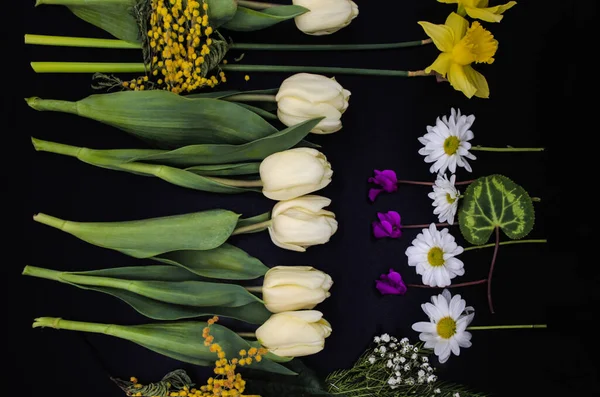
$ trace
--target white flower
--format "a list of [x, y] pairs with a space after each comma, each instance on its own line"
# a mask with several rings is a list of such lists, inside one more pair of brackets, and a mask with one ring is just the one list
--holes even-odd
[[453, 394], [453, 397], [460, 397], [460, 394], [457, 392]]
[[465, 330], [474, 317], [473, 307], [465, 307], [466, 303], [459, 294], [452, 297], [448, 290], [444, 289], [443, 293], [432, 297], [431, 298], [432, 303], [426, 303], [421, 306], [423, 310], [429, 317], [430, 322], [418, 322], [412, 325], [412, 329], [420, 333], [419, 337], [421, 341], [425, 341], [424, 348], [429, 349], [433, 348], [436, 356], [438, 356], [440, 363], [445, 363], [453, 352], [457, 357], [460, 353], [460, 347], [467, 348], [471, 346], [471, 334]]
[[[437, 380], [437, 376], [433, 375], [429, 375], [427, 379], [427, 382], [430, 383], [435, 382]], [[436, 393], [440, 393], [438, 392], [440, 391], [436, 392]]]
[[424, 155], [426, 163], [433, 163], [430, 169], [430, 173], [444, 173], [448, 168], [452, 173], [456, 173], [456, 166], [463, 167], [471, 173], [472, 169], [466, 159], [470, 159], [474, 160], [477, 158], [469, 152], [471, 145], [468, 141], [474, 138], [474, 134], [470, 129], [475, 119], [474, 115], [467, 116], [461, 115], [460, 110], [451, 109], [451, 114], [448, 119], [445, 115], [441, 120], [438, 116], [435, 126], [427, 126], [427, 134], [417, 139], [425, 146], [419, 150], [419, 154]]
[[385, 346], [381, 346], [380, 349], [380, 353], [381, 351], [382, 355], [386, 352], [386, 350]]
[[393, 363], [392, 360], [388, 360], [386, 365], [388, 368], [392, 368], [393, 367]]
[[409, 343], [409, 339], [405, 337], [401, 339], [400, 343], [403, 345], [405, 345]]
[[382, 335], [381, 334], [381, 338], [385, 343], [386, 341], [386, 343], [390, 341], [390, 337], [387, 333]]
[[437, 177], [435, 184], [433, 187], [433, 192], [429, 193], [428, 197], [434, 200], [432, 204], [435, 208], [433, 213], [438, 216], [439, 222], [446, 222], [451, 225], [454, 223], [454, 218], [458, 208], [458, 201], [460, 193], [455, 186], [456, 175], [452, 174], [449, 180], [446, 175], [439, 173]]
[[411, 355], [411, 359], [414, 360], [416, 360], [418, 356], [416, 356], [418, 355], [414, 353]]
[[422, 358], [423, 363], [427, 363], [428, 361], [428, 357], [424, 356]]
[[463, 248], [457, 245], [453, 236], [449, 234], [448, 228], [441, 231], [436, 230], [436, 226], [433, 222], [428, 229], [423, 229], [412, 242], [412, 246], [407, 248], [405, 252], [408, 258], [408, 265], [416, 267], [417, 274], [422, 275], [422, 280], [424, 284], [434, 287], [444, 287], [451, 284], [451, 279], [464, 274], [464, 266], [463, 262], [455, 257], [463, 252]]
[[374, 362], [375, 364], [376, 358], [374, 356], [370, 356], [368, 359], [369, 363], [373, 364]]
[[423, 370], [419, 370], [418, 372], [418, 376], [420, 377], [424, 377], [425, 376], [425, 372]]
[[380, 341], [380, 337], [379, 336], [375, 336], [374, 338], [374, 342], [377, 343], [381, 342]]
[[399, 361], [402, 363], [403, 363], [407, 360], [403, 357], [400, 357]]
[[441, 391], [439, 388], [436, 388], [434, 391], [434, 393], [438, 394], [442, 392]]
[[308, 35], [325, 35], [333, 33], [349, 25], [354, 18], [359, 14], [358, 6], [352, 0], [292, 0], [293, 4], [305, 7], [311, 11], [294, 18], [297, 28]]

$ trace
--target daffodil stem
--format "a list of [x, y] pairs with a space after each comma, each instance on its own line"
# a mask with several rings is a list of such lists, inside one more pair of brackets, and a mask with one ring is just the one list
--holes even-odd
[[144, 73], [146, 70], [146, 66], [142, 63], [113, 63], [91, 62], [31, 62], [30, 65], [36, 73]]
[[[483, 279], [481, 280], [480, 280], [469, 282], [454, 284], [449, 285], [443, 288], [453, 288], [471, 286], [483, 284], [487, 283], [487, 279]], [[407, 287], [420, 288], [442, 288], [440, 287], [435, 287], [427, 285], [421, 284], [407, 284]]]
[[473, 146], [469, 150], [477, 151], [500, 152], [540, 152], [545, 150], [545, 148], [523, 148], [507, 147], [503, 148], [495, 147]]
[[241, 180], [231, 179], [225, 178], [211, 177], [206, 176], [205, 178], [209, 179], [215, 182], [234, 187], [262, 187], [263, 185], [262, 180]]
[[478, 330], [496, 330], [519, 329], [546, 329], [548, 324], [529, 324], [527, 325], [506, 325], [484, 326], [470, 326], [465, 329], [471, 331]]
[[[420, 229], [427, 228], [431, 225], [429, 224], [417, 224], [413, 225], [402, 225], [401, 228], [404, 229]], [[452, 226], [447, 223], [435, 223], [436, 227], [443, 227]]]
[[256, 338], [256, 334], [253, 332], [236, 332], [237, 334], [238, 335], [243, 338]]
[[[229, 49], [234, 50], [282, 51], [357, 51], [394, 49], [414, 47], [432, 43], [431, 39], [392, 43], [362, 44], [281, 44], [259, 43], [233, 43], [229, 45]], [[141, 44], [117, 39], [105, 39], [82, 37], [58, 36], [30, 34], [24, 34], [24, 44], [35, 45], [73, 47], [96, 48], [125, 49], [142, 49]]]
[[332, 74], [361, 75], [406, 77], [433, 76], [429, 74], [422, 70], [418, 71], [410, 71], [375, 69], [348, 68], [340, 67], [303, 66], [269, 65], [234, 65], [229, 64], [220, 66], [223, 71], [238, 72], [273, 72], [296, 73], [304, 72], [309, 73]]
[[262, 286], [250, 286], [248, 287], [244, 287], [247, 291], [255, 293], [262, 293]]
[[238, 0], [238, 5], [244, 7], [255, 10], [262, 10], [267, 9], [272, 7], [281, 6], [281, 4], [266, 3], [262, 2], [245, 0]]
[[88, 332], [104, 334], [110, 334], [111, 325], [94, 323], [65, 320], [60, 318], [46, 317], [42, 317], [40, 318], [36, 318], [32, 326], [33, 328], [44, 327], [48, 327], [58, 329], [63, 329], [67, 330]]
[[375, 50], [395, 49], [420, 46], [432, 43], [432, 39], [421, 40], [393, 43], [367, 44], [286, 44], [273, 44], [251, 43], [232, 43], [229, 48], [237, 50], [254, 50], [277, 51], [352, 51]]
[[492, 299], [492, 291], [491, 289], [493, 272], [500, 244], [500, 230], [497, 225], [495, 228], [495, 234], [496, 238], [493, 255], [487, 280], [488, 280], [487, 287], [487, 295], [489, 308], [491, 313], [494, 314], [494, 311]]
[[[527, 243], [547, 243], [547, 239], [531, 239], [527, 240], [514, 240], [499, 242], [499, 245], [526, 244]], [[472, 246], [465, 248], [464, 247], [464, 251], [468, 251], [473, 250], [485, 248], [494, 247], [496, 246], [496, 243], [493, 243], [489, 244]]]
[[270, 220], [266, 220], [268, 221], [261, 222], [254, 224], [237, 228], [238, 229], [235, 229], [231, 235], [234, 235], [250, 233], [268, 228], [271, 225], [272, 221]]
[[276, 102], [276, 95], [260, 94], [238, 94], [222, 98], [223, 100], [235, 102]]

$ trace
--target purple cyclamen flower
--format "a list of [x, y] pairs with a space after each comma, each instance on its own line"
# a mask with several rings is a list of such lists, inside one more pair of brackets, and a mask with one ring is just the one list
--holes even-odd
[[400, 274], [392, 269], [390, 269], [388, 274], [382, 274], [379, 280], [376, 280], [376, 287], [381, 294], [385, 295], [389, 294], [396, 295], [404, 295], [408, 289], [404, 283]]
[[395, 211], [389, 211], [386, 213], [378, 213], [377, 215], [380, 221], [374, 221], [372, 225], [374, 236], [377, 238], [398, 238], [402, 236], [401, 227], [401, 218], [399, 213]]
[[380, 171], [375, 169], [374, 171], [375, 176], [368, 179], [368, 182], [377, 184], [382, 187], [381, 189], [375, 188], [371, 188], [368, 195], [370, 200], [374, 201], [379, 194], [384, 191], [389, 192], [393, 192], [397, 190], [397, 186], [398, 180], [396, 174], [393, 170], [386, 170]]

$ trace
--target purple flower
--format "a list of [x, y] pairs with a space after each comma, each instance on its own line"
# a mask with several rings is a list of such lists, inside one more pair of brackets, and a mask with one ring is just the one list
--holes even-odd
[[377, 184], [377, 185], [381, 186], [381, 189], [375, 188], [371, 188], [368, 195], [370, 200], [374, 201], [379, 194], [384, 191], [389, 192], [393, 192], [397, 190], [397, 186], [398, 180], [396, 174], [393, 170], [386, 170], [380, 171], [375, 169], [374, 172], [375, 176], [368, 179], [368, 182]]
[[390, 269], [388, 274], [382, 274], [379, 280], [376, 280], [376, 287], [381, 294], [385, 295], [389, 294], [396, 295], [404, 295], [408, 289], [404, 283], [400, 274], [392, 269]]
[[399, 213], [395, 211], [389, 211], [386, 213], [378, 213], [377, 215], [380, 221], [375, 221], [372, 223], [373, 233], [375, 237], [379, 239], [388, 237], [391, 238], [398, 238], [402, 235], [401, 228], [401, 218]]

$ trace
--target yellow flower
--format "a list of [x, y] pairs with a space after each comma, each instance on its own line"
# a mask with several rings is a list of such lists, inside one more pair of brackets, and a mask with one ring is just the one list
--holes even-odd
[[461, 91], [469, 98], [473, 96], [484, 98], [489, 98], [489, 88], [485, 77], [470, 66], [474, 63], [493, 63], [498, 46], [498, 42], [489, 31], [483, 28], [479, 22], [474, 22], [470, 28], [466, 19], [452, 12], [448, 17], [444, 25], [438, 25], [427, 22], [419, 22], [425, 32], [433, 41], [436, 47], [442, 52], [434, 62], [434, 63], [425, 69], [425, 73], [431, 73], [432, 70], [437, 72], [448, 80], [455, 89]]
[[517, 1], [510, 1], [505, 4], [492, 7], [488, 7], [489, 0], [437, 0], [440, 2], [450, 4], [458, 4], [458, 8], [457, 12], [461, 15], [469, 15], [471, 18], [478, 19], [489, 22], [500, 22], [503, 17], [503, 13], [517, 4]]

